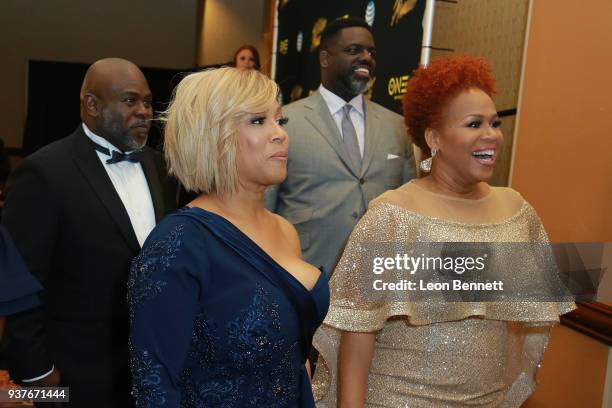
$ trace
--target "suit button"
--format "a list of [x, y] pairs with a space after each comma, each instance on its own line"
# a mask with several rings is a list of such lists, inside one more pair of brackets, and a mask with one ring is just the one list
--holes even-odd
[[360, 216], [359, 215], [357, 212], [353, 212], [352, 215], [353, 218], [356, 219]]
[[365, 179], [364, 178], [360, 178], [359, 181], [359, 182], [362, 186], [365, 182]]

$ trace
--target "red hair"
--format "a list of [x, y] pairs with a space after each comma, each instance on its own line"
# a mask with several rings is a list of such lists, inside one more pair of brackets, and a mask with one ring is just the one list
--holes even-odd
[[260, 57], [258, 52], [254, 45], [247, 44], [239, 47], [234, 54], [233, 60], [231, 66], [236, 67], [238, 54], [242, 51], [246, 49], [250, 51], [251, 51], [252, 54], [254, 59], [254, 67], [256, 70], [260, 70], [261, 66], [260, 65]]
[[425, 140], [425, 129], [437, 126], [441, 112], [450, 99], [462, 91], [471, 88], [476, 88], [480, 89], [492, 97], [495, 92], [495, 79], [492, 74], [490, 64], [483, 59], [471, 56], [454, 56], [437, 59], [430, 62], [428, 66], [421, 66], [413, 71], [413, 74], [408, 83], [406, 93], [403, 99], [403, 109], [405, 121], [414, 144], [421, 148], [426, 157], [430, 156], [430, 150]]

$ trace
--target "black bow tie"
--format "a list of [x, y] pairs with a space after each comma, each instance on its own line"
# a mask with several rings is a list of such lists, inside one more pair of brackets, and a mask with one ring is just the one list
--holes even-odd
[[144, 158], [144, 152], [141, 150], [135, 150], [129, 153], [122, 153], [113, 149], [112, 156], [110, 150], [95, 143], [94, 144], [95, 150], [111, 157], [105, 161], [108, 164], [118, 163], [123, 161], [127, 161], [135, 163], [142, 162]]

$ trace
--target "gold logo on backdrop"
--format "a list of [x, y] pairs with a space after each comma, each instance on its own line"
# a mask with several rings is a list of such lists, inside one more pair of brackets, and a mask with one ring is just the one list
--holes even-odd
[[411, 11], [412, 11], [416, 4], [417, 0], [395, 0], [395, 3], [393, 7], [393, 13], [390, 25], [393, 26], [398, 23], [399, 20]]
[[364, 94], [364, 98], [368, 99], [366, 100], [371, 100], [375, 82], [376, 82], [376, 78], [374, 78], [370, 81], [368, 89]]
[[283, 8], [288, 4], [289, 0], [281, 0], [280, 4], [280, 8]]
[[293, 86], [293, 87], [290, 94], [290, 102], [292, 102], [296, 101], [301, 98], [302, 92], [303, 92], [303, 88], [301, 85], [297, 84]]
[[409, 77], [408, 75], [403, 75], [405, 76], [393, 77], [390, 78], [388, 84], [388, 94], [395, 100], [402, 99], [403, 95], [406, 93], [406, 89]]
[[286, 55], [288, 53], [289, 45], [289, 39], [284, 39], [280, 41], [279, 46], [279, 51], [282, 55]]
[[312, 30], [312, 39], [310, 48], [310, 52], [314, 52], [319, 47], [321, 38], [321, 33], [325, 28], [327, 24], [327, 19], [320, 17], [315, 23]]

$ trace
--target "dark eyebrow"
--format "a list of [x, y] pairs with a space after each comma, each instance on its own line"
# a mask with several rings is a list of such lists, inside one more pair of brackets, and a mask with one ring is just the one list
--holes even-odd
[[374, 49], [377, 47], [375, 46], [369, 46], [359, 43], [350, 43], [345, 46], [345, 48], [356, 46], [366, 49]]
[[[486, 118], [486, 116], [481, 114], [472, 113], [464, 116], [464, 119], [466, 119], [470, 117], [474, 117], [477, 118], [482, 119]], [[492, 119], [499, 118], [499, 116], [496, 112], [495, 115], [491, 116]]]
[[[137, 92], [128, 90], [121, 93], [122, 96], [126, 97], [127, 96], [138, 97], [141, 95]], [[143, 96], [144, 99], [151, 98], [152, 98], [152, 93], [148, 93]]]

